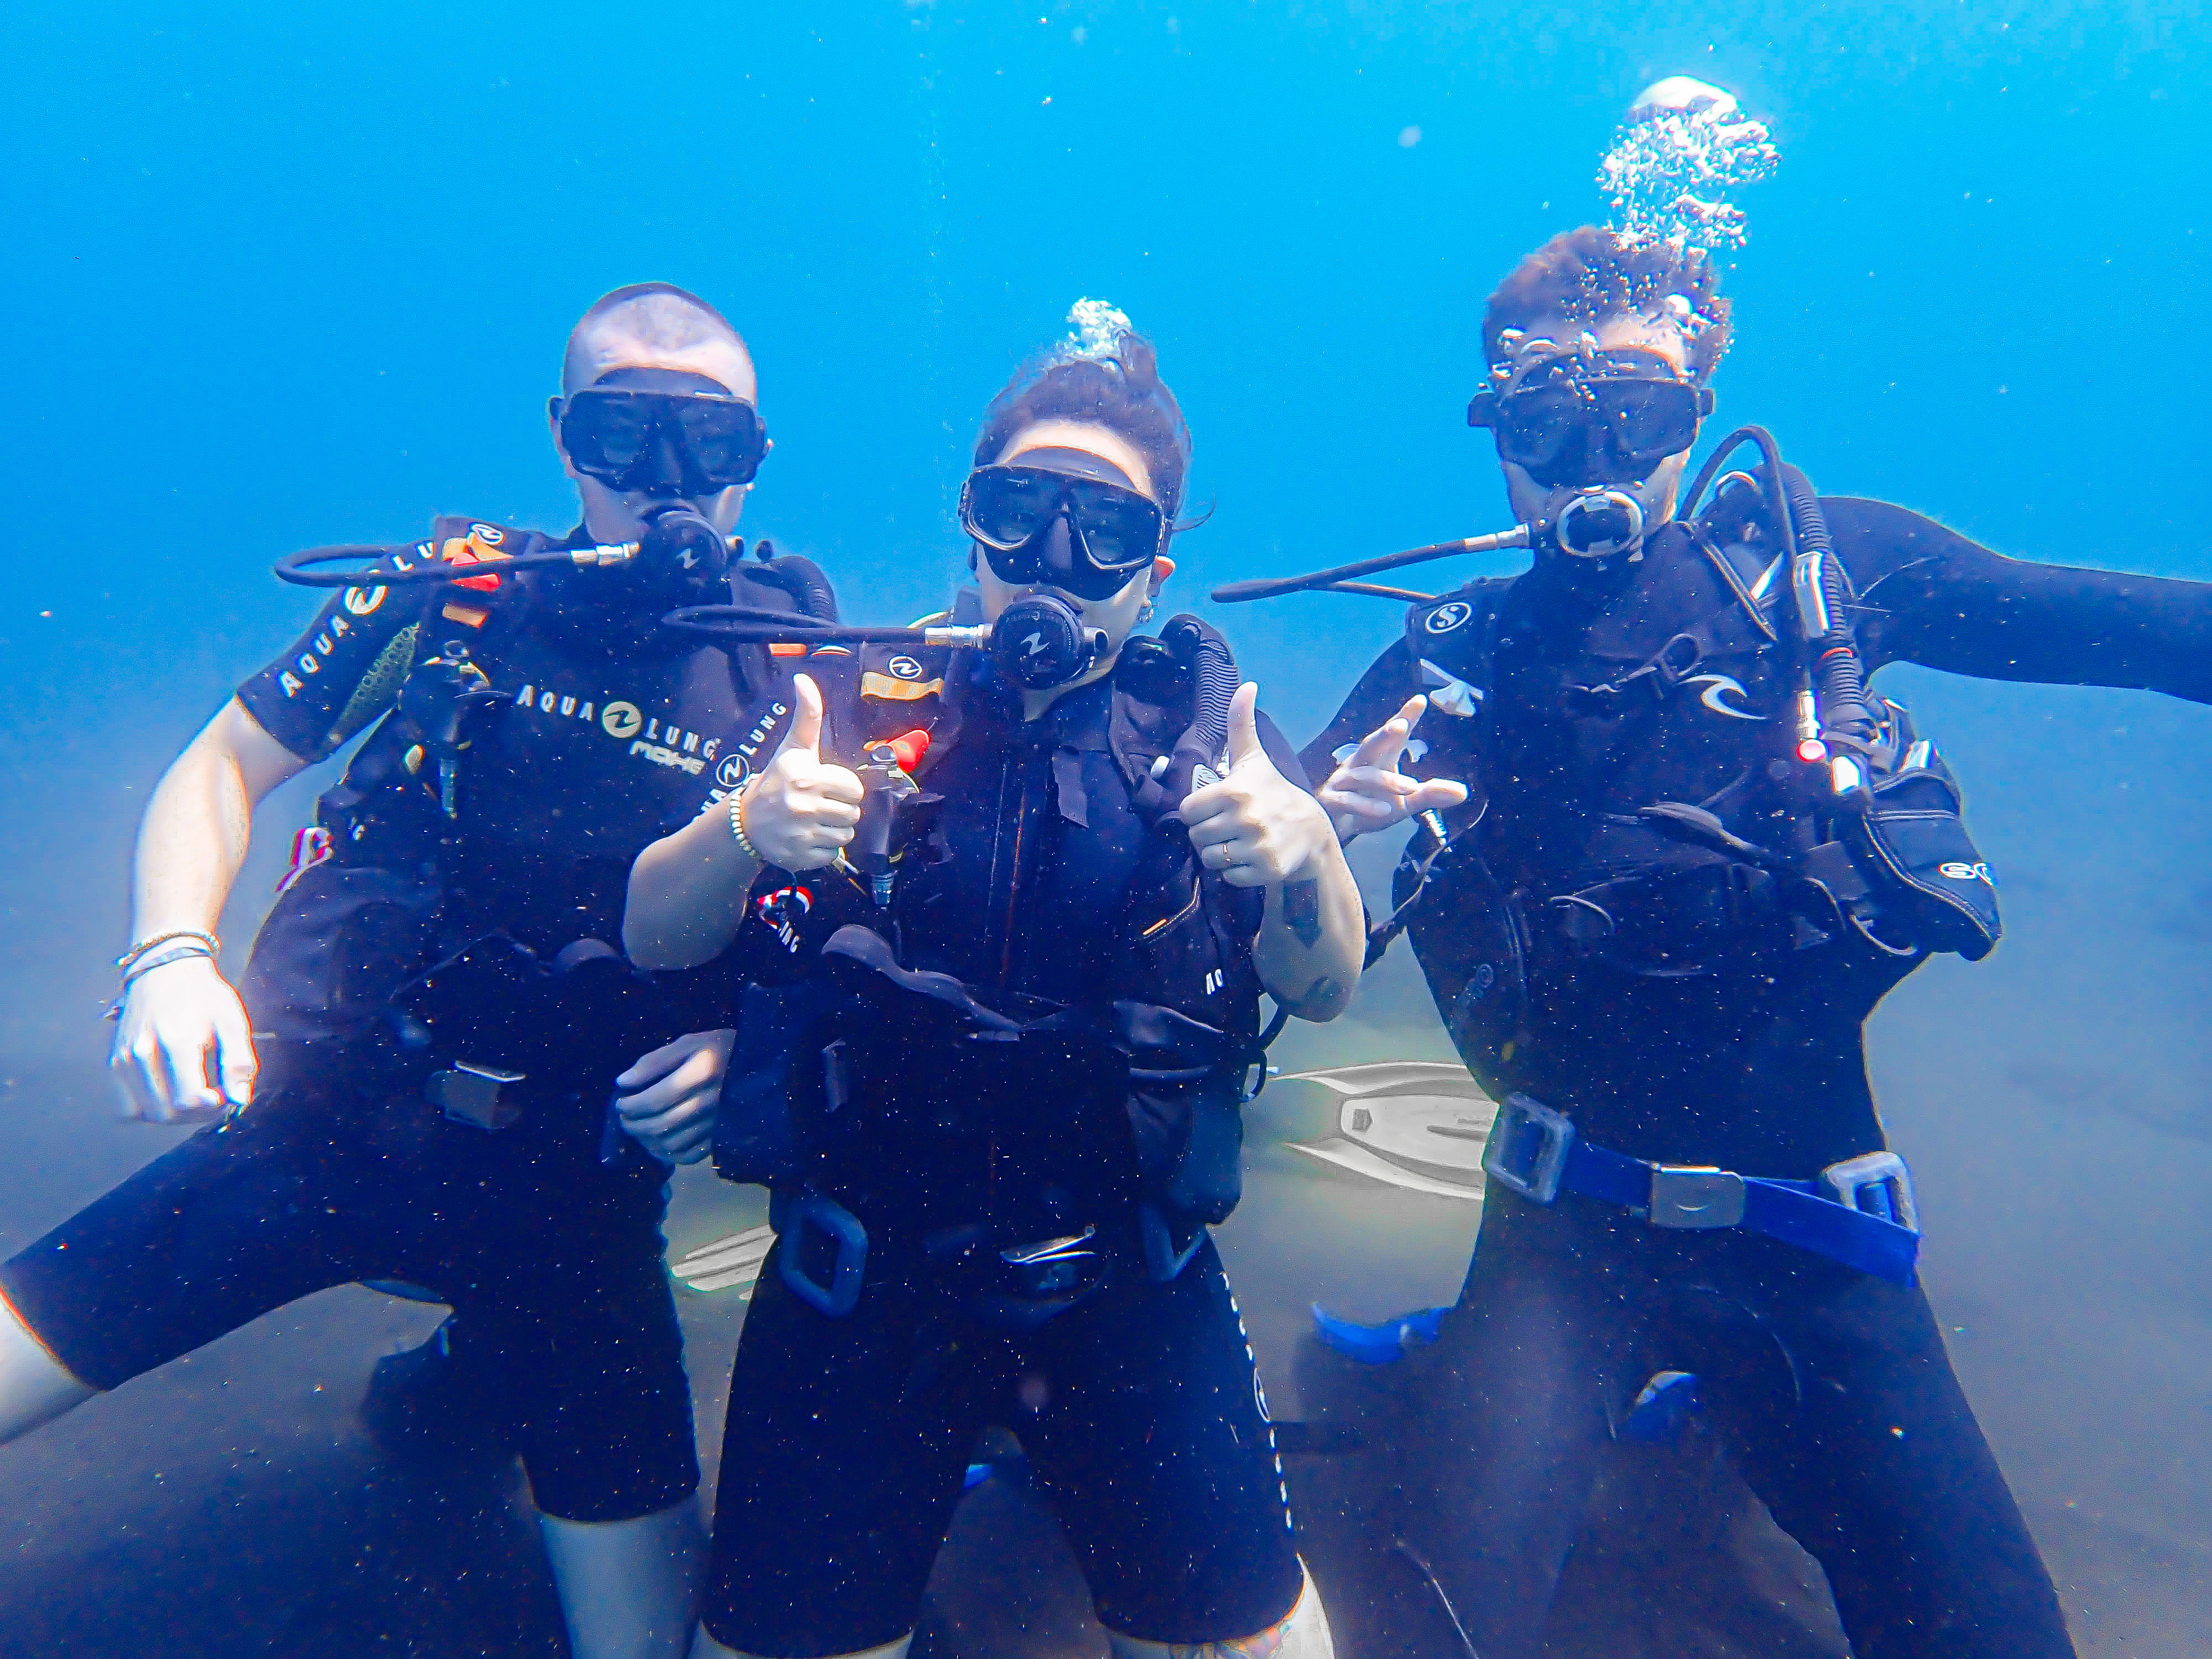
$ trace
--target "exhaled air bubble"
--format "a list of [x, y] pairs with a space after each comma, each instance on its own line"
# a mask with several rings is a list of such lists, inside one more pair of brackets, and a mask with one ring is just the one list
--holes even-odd
[[1629, 242], [1661, 240], [1710, 252], [1741, 247], [1747, 237], [1745, 216], [1730, 199], [1736, 191], [1769, 177], [1780, 160], [1766, 125], [1744, 114], [1735, 98], [1720, 88], [1686, 76], [1671, 76], [1653, 84], [1636, 98], [1626, 121], [1601, 159], [1596, 181], [1607, 195], [1616, 230]]

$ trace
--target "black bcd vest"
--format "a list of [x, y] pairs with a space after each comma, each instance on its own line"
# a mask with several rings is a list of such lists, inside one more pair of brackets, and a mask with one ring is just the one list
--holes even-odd
[[[1488, 1082], [1514, 1087], [1513, 1053], [1527, 1042], [1531, 978], [1551, 962], [1597, 963], [1627, 974], [1673, 978], [1762, 971], [1780, 957], [1826, 946], [1893, 957], [1899, 972], [1937, 950], [1979, 959], [2001, 935], [1993, 885], [1963, 825], [1957, 781], [1899, 704], [1869, 696], [1878, 730], [1862, 760], [1867, 787], [1847, 807], [1835, 801], [1826, 770], [1796, 757], [1800, 698], [1809, 683], [1788, 569], [1752, 489], [1727, 490], [1696, 524], [1675, 526], [1621, 597], [1595, 605], [1573, 649], [1535, 637], [1510, 600], [1519, 578], [1483, 578], [1407, 612], [1405, 640], [1437, 708], [1424, 730], [1469, 774], [1470, 801], [1446, 814], [1449, 850], [1418, 833], [1394, 878], [1395, 931], [1407, 925], [1455, 1042]], [[1573, 811], [1544, 817], [1540, 849], [1503, 839], [1492, 810], [1515, 786], [1505, 757], [1534, 752], [1579, 787]], [[1510, 658], [1516, 702], [1499, 696], [1500, 662]]]

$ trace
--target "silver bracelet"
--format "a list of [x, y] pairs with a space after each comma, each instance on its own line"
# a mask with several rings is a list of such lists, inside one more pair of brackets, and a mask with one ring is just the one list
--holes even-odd
[[769, 862], [750, 840], [743, 825], [742, 809], [747, 791], [742, 788], [730, 794], [728, 807], [728, 822], [733, 836], [741, 851], [757, 864], [765, 868]]
[[138, 979], [156, 969], [192, 957], [214, 959], [216, 954], [199, 938], [177, 938], [163, 947], [141, 955], [122, 973], [122, 984], [125, 989]]

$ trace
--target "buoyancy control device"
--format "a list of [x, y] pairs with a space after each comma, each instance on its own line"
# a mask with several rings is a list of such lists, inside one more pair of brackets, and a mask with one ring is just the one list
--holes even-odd
[[[296, 862], [241, 986], [258, 1026], [293, 1042], [346, 1043], [363, 1086], [426, 1097], [453, 1119], [490, 1131], [509, 1127], [526, 1101], [594, 1091], [603, 1102], [616, 1069], [690, 1026], [670, 1023], [672, 1004], [603, 940], [585, 938], [535, 951], [460, 902], [467, 843], [501, 827], [473, 821], [469, 762], [488, 712], [514, 705], [523, 671], [507, 658], [544, 665], [575, 652], [569, 630], [555, 630], [524, 650], [515, 629], [543, 630], [549, 596], [507, 579], [521, 569], [574, 580], [555, 605], [641, 616], [654, 628], [672, 598], [734, 590], [760, 600], [781, 598], [813, 620], [835, 621], [835, 595], [817, 566], [758, 543], [753, 562], [733, 566], [744, 550], [685, 507], [655, 513], [641, 548], [573, 548], [539, 533], [469, 519], [441, 518], [428, 540], [398, 546], [313, 550], [280, 562], [278, 574], [302, 586], [359, 588], [365, 610], [383, 603], [382, 587], [421, 592], [419, 615], [396, 636], [354, 698], [375, 703], [341, 735], [385, 720], [318, 805], [319, 826], [300, 839], [315, 850]], [[764, 650], [743, 672], [757, 684], [771, 678]], [[698, 642], [672, 635], [685, 652]]]
[[[1600, 824], [1582, 865], [1594, 878], [1559, 894], [1507, 895], [1480, 853], [1484, 791], [1461, 813], [1428, 817], [1416, 830], [1398, 872], [1393, 915], [1375, 932], [1374, 955], [1408, 923], [1435, 878], [1489, 896], [1453, 907], [1471, 967], [1449, 994], [1504, 1046], [1519, 1021], [1530, 953], [1558, 939], [1635, 972], [1675, 975], [1725, 969], [1752, 938], [1802, 949], [1846, 936], [1901, 958], [1943, 951], [1978, 960], [2002, 933], [1993, 884], [1962, 823], [1956, 779], [1901, 706], [1868, 693], [1856, 636], [1857, 596], [1835, 550], [1816, 493], [1761, 428], [1735, 432], [1713, 453], [1685, 499], [1682, 515], [1698, 549], [1724, 579], [1730, 597], [1717, 615], [1682, 629], [1646, 661], [1578, 691], [1582, 713], [1601, 716], [1628, 700], [1757, 684], [1784, 706], [1756, 724], [1746, 720], [1749, 764], [1735, 785], [1707, 800], [1645, 802], [1624, 826]], [[1507, 712], [1492, 706], [1501, 611], [1515, 578], [1483, 578], [1447, 595], [1409, 595], [1358, 580], [1381, 569], [1493, 548], [1541, 544], [1547, 527], [1536, 525], [1297, 577], [1232, 585], [1214, 595], [1232, 601], [1313, 588], [1408, 596], [1407, 647], [1438, 697], [1474, 724], [1470, 755]], [[1722, 474], [1712, 507], [1699, 520], [1696, 504], [1731, 453], [1748, 443], [1761, 453], [1758, 471]], [[1746, 801], [1764, 805], [1759, 839], [1743, 834]], [[1747, 524], [1759, 547], [1741, 545]]]
[[824, 682], [826, 744], [875, 756], [897, 742], [920, 758], [906, 787], [892, 792], [891, 878], [879, 884], [865, 870], [769, 873], [754, 890], [739, 1024], [746, 1058], [725, 1085], [714, 1151], [718, 1171], [732, 1181], [763, 1183], [842, 1229], [823, 1190], [865, 1146], [866, 1126], [896, 1121], [963, 1134], [994, 1112], [1034, 1116], [1041, 1103], [1112, 1097], [1120, 1124], [1100, 1141], [1134, 1153], [1136, 1167], [1112, 1176], [1138, 1197], [1145, 1271], [1170, 1278], [1240, 1196], [1241, 1115], [1247, 1077], [1263, 1053], [1249, 942], [1259, 920], [1254, 896], [1201, 870], [1175, 811], [1185, 795], [1224, 769], [1228, 710], [1237, 674], [1227, 642], [1198, 618], [1177, 616], [1156, 637], [1129, 640], [1115, 665], [1108, 747], [1146, 837], [1119, 913], [1102, 913], [1099, 926], [1120, 930], [1104, 984], [1080, 1007], [974, 988], [947, 974], [909, 969], [902, 956], [909, 864], [944, 858], [931, 775], [960, 740], [960, 685], [975, 659], [936, 636], [924, 641], [905, 630], [813, 629], [807, 669]]

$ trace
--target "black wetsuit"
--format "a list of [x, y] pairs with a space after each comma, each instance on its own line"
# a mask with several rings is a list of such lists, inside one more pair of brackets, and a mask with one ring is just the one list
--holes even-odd
[[[526, 1064], [520, 1121], [494, 1132], [449, 1118], [423, 1097], [427, 1061], [391, 1018], [394, 990], [469, 942], [496, 930], [544, 960], [579, 939], [617, 940], [627, 867], [668, 811], [696, 810], [738, 779], [743, 765], [720, 753], [722, 735], [768, 659], [664, 640], [610, 651], [586, 610], [557, 611], [544, 588], [510, 578], [499, 593], [360, 586], [333, 598], [295, 646], [239, 688], [246, 710], [301, 761], [319, 761], [380, 720], [317, 811], [328, 849], [311, 849], [264, 923], [241, 986], [261, 1066], [252, 1107], [177, 1146], [0, 1267], [7, 1298], [74, 1376], [106, 1390], [296, 1297], [355, 1279], [409, 1280], [453, 1303], [484, 1392], [521, 1449], [540, 1509], [568, 1520], [618, 1521], [665, 1509], [696, 1486], [690, 1399], [659, 1234], [665, 1172], [635, 1148], [601, 1164], [602, 1119], [612, 1071], [688, 1027], [679, 998], [629, 1000], [611, 1046], [556, 1042]], [[497, 695], [467, 719], [453, 819], [440, 811], [437, 767], [392, 708], [409, 669], [464, 640]], [[432, 544], [470, 534], [470, 520], [441, 520]], [[545, 539], [492, 526], [510, 548]], [[438, 984], [426, 1007], [463, 996]]]
[[[772, 1180], [782, 1203], [808, 1191], [832, 1199], [866, 1225], [868, 1253], [856, 1304], [836, 1316], [793, 1293], [785, 1258], [808, 1252], [787, 1220], [759, 1284], [736, 1359], [720, 1480], [705, 1626], [738, 1651], [793, 1659], [865, 1650], [908, 1632], [981, 1429], [1012, 1428], [1082, 1563], [1105, 1626], [1146, 1639], [1187, 1644], [1253, 1635], [1285, 1616], [1300, 1589], [1280, 1466], [1237, 1307], [1203, 1226], [1234, 1204], [1242, 1047], [1214, 1050], [1180, 1081], [1136, 1084], [1127, 1052], [1099, 1036], [1122, 998], [1168, 1006], [1249, 1042], [1259, 994], [1249, 961], [1257, 898], [1199, 874], [1180, 823], [1140, 817], [1113, 733], [1128, 709], [1107, 682], [1072, 691], [1030, 722], [975, 653], [908, 657], [872, 649], [859, 664], [817, 658], [829, 708], [824, 755], [852, 756], [860, 738], [926, 726], [936, 738], [900, 836], [896, 894], [881, 911], [835, 872], [768, 873], [726, 963], [745, 977], [820, 984], [838, 945], [864, 927], [896, 951], [872, 969], [840, 957], [835, 982], [856, 997], [791, 1048], [794, 1067], [836, 1069], [841, 1081], [809, 1156]], [[1068, 1286], [1028, 1294], [1000, 1250], [1073, 1236]], [[1194, 1253], [1177, 1271], [1149, 1266], [1140, 1235], [1145, 1204]], [[983, 1007], [1030, 1026], [1017, 1039], [936, 1000], [955, 980]], [[1175, 1212], [1176, 1168], [1204, 1162], [1228, 1182]]]
[[[1742, 604], [1683, 526], [1668, 526], [1639, 562], [1601, 574], [1547, 561], [1504, 590], [1486, 678], [1423, 720], [1419, 775], [1467, 779], [1474, 797], [1449, 817], [1457, 843], [1410, 915], [1413, 947], [1464, 1058], [1493, 1091], [1521, 1091], [1569, 1117], [1585, 1140], [1638, 1159], [1800, 1181], [1884, 1144], [1863, 1061], [1863, 1019], [1921, 957], [1889, 955], [1849, 934], [1817, 940], [1782, 915], [1744, 919], [1737, 950], [1714, 950], [1709, 906], [1656, 952], [1590, 948], [1570, 895], [1675, 856], [1634, 814], [1656, 801], [1707, 804], [1757, 840], [1760, 779], [1790, 765], [1792, 679], [1756, 653], [1696, 664], [1680, 681], [1607, 691], [1682, 634]], [[1492, 1182], [1467, 1285], [1435, 1348], [1409, 1356], [1406, 1374], [1433, 1438], [1404, 1450], [1407, 1536], [1426, 1552], [1482, 1659], [1533, 1655], [1608, 1433], [1656, 1371], [1694, 1371], [1753, 1487], [1824, 1568], [1862, 1659], [2071, 1653], [2056, 1595], [1958, 1384], [1923, 1293], [1747, 1231], [1663, 1231], [1607, 1203], [1565, 1191], [1546, 1207]], [[1869, 671], [1892, 660], [1990, 678], [2142, 688], [2212, 702], [2212, 586], [2007, 560], [1902, 508], [1867, 500], [1826, 501], [1838, 555], [1860, 593], [1859, 644]], [[1304, 758], [1322, 771], [1411, 694], [1465, 677], [1421, 661], [1485, 608], [1474, 588], [1412, 613], [1407, 636], [1379, 659]], [[1476, 1011], [1494, 987], [1482, 955], [1508, 908], [1526, 961], [1526, 1012], [1503, 1044]], [[1753, 582], [1773, 541], [1737, 522], [1712, 536], [1759, 552], [1741, 570]]]

